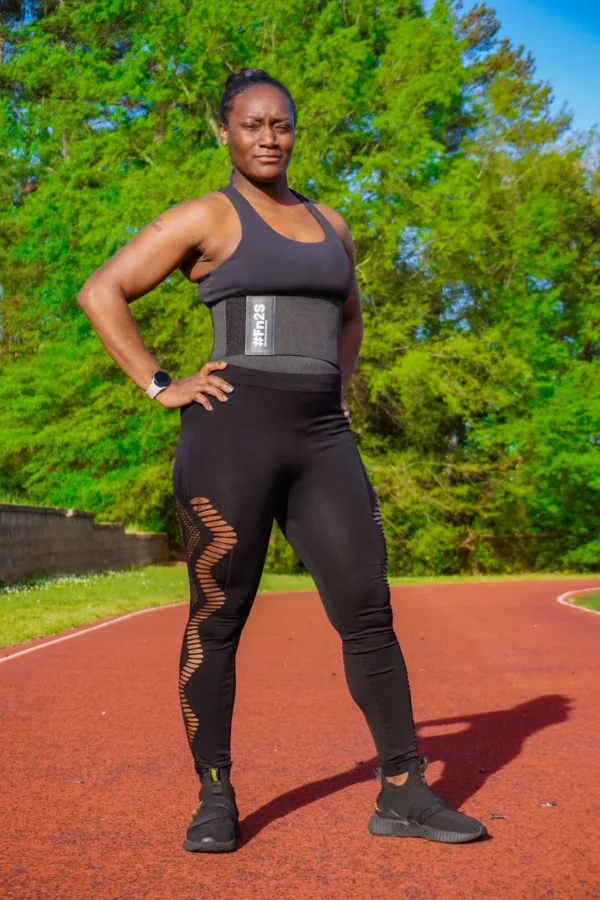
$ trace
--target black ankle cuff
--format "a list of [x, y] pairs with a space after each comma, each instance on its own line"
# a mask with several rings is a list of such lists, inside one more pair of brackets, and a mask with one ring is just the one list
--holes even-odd
[[219, 773], [219, 777], [229, 777], [232, 767], [232, 763], [225, 765], [206, 766], [206, 765], [195, 763], [195, 771], [199, 778], [208, 773], [214, 769]]
[[408, 773], [419, 768], [420, 764], [420, 758], [417, 753], [416, 755], [400, 763], [384, 763], [380, 765], [380, 771], [387, 777], [393, 777], [399, 775]]

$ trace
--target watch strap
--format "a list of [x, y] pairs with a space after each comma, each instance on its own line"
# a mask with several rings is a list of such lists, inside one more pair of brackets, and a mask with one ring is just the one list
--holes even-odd
[[155, 380], [155, 376], [153, 376], [152, 380], [149, 385], [145, 392], [151, 399], [155, 399], [157, 395], [168, 387], [173, 382], [169, 381], [169, 384], [161, 386], [157, 384]]
[[158, 386], [152, 381], [148, 387], [145, 392], [150, 399], [154, 399], [161, 391], [165, 389]]

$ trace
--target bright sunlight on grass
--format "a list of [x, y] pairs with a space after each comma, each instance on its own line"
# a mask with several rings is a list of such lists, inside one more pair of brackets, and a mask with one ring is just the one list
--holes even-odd
[[[150, 566], [79, 575], [52, 576], [0, 587], [0, 647], [7, 647], [35, 638], [57, 633], [106, 618], [140, 609], [187, 601], [190, 593], [186, 566], [161, 565]], [[390, 585], [401, 585], [423, 583], [507, 581], [562, 577], [557, 572], [544, 575], [484, 576], [417, 578], [390, 578]], [[267, 574], [263, 575], [259, 590], [263, 592], [284, 592], [316, 589], [309, 575]], [[593, 595], [589, 594], [576, 601], [587, 604], [595, 602], [600, 607], [600, 593]]]
[[[56, 633], [112, 616], [140, 609], [173, 603], [189, 601], [189, 588], [187, 570], [184, 566], [151, 565], [145, 567], [78, 575], [50, 576], [0, 588], [0, 646], [6, 647], [34, 638]], [[286, 591], [315, 588], [310, 577], [265, 574], [261, 582], [260, 591]]]
[[570, 602], [583, 607], [600, 612], [600, 589], [598, 592], [588, 593], [572, 598]]

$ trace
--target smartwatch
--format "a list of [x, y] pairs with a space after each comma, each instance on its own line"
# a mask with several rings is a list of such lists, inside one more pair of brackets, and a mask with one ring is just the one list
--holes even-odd
[[169, 386], [173, 382], [171, 377], [165, 370], [160, 370], [154, 373], [152, 380], [145, 392], [151, 399], [156, 398], [158, 394]]

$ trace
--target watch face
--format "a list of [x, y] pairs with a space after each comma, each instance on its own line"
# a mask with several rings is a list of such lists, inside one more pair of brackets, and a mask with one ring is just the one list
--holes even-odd
[[153, 377], [153, 380], [156, 386], [162, 388], [166, 388], [171, 384], [172, 380], [171, 376], [169, 376], [167, 372], [161, 370], [155, 373]]

